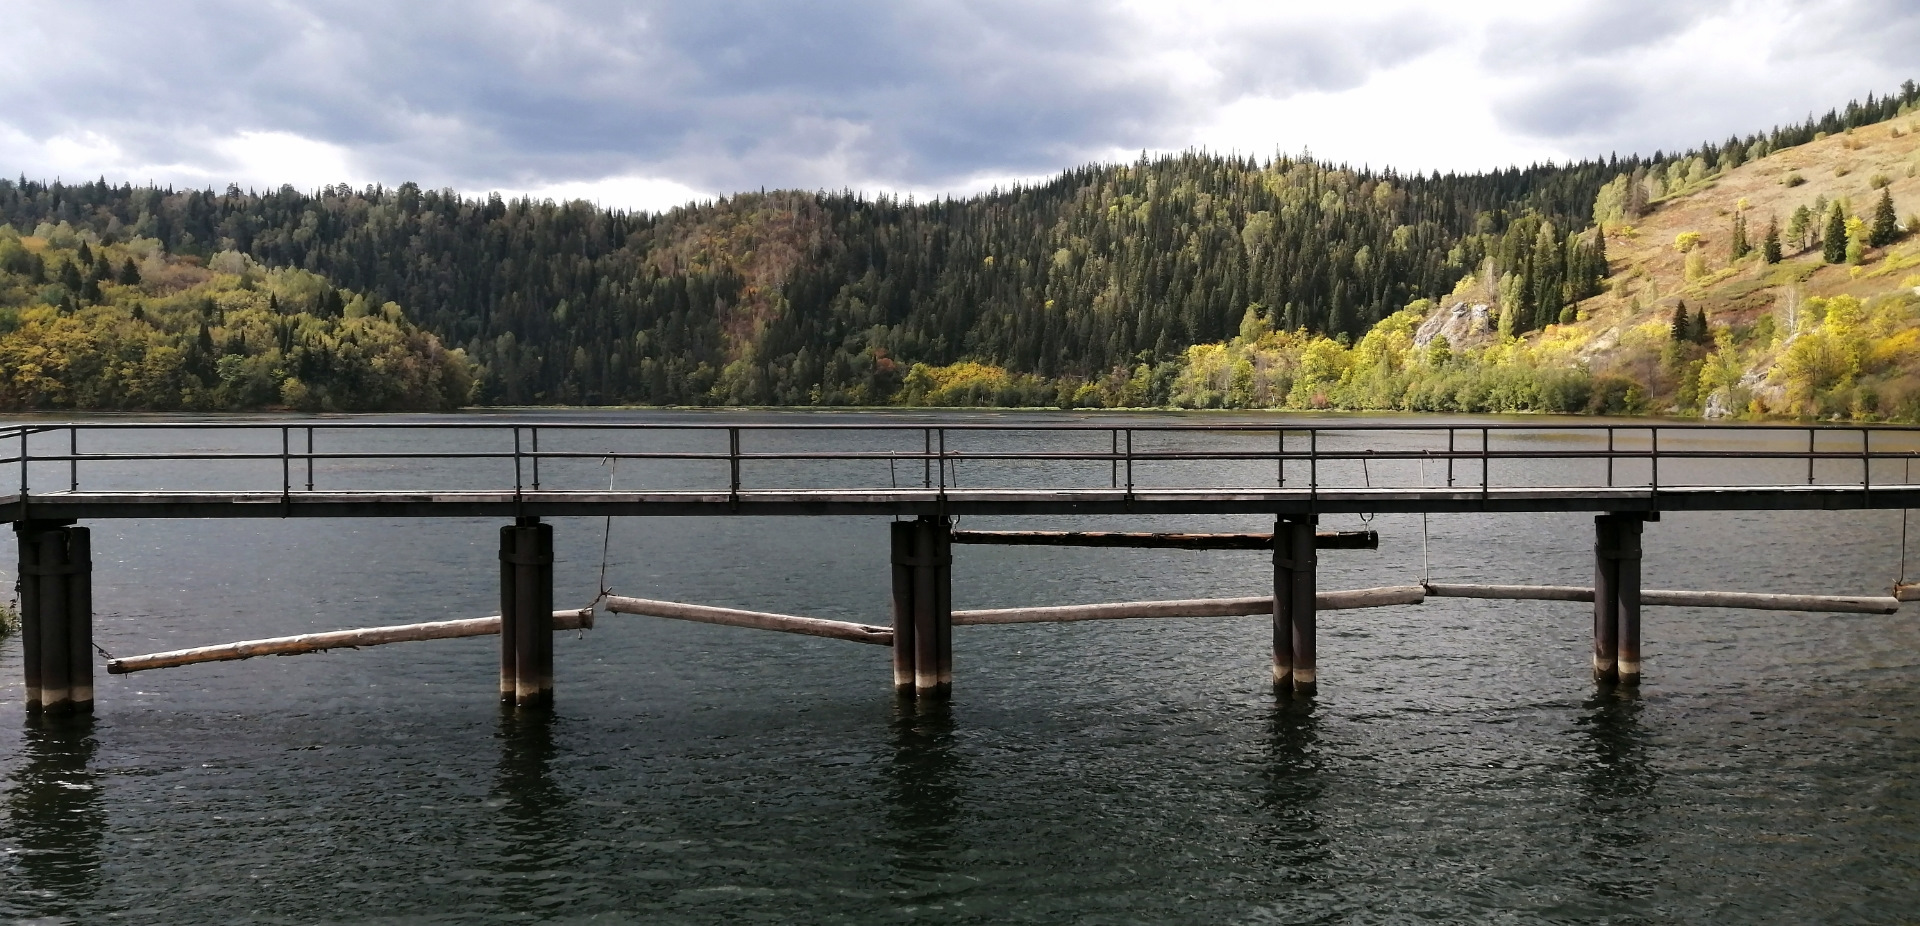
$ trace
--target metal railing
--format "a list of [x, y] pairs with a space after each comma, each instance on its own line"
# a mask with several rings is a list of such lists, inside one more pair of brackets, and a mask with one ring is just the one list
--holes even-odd
[[[0, 485], [17, 485], [22, 497], [45, 491], [49, 467], [65, 476], [65, 492], [81, 493], [94, 473], [110, 472], [119, 490], [175, 491], [179, 471], [163, 471], [161, 464], [278, 464], [278, 494], [369, 491], [343, 463], [475, 463], [460, 476], [484, 475], [487, 490], [526, 493], [587, 490], [587, 485], [543, 485], [543, 468], [569, 461], [679, 461], [724, 466], [730, 496], [762, 489], [899, 489], [899, 464], [920, 462], [921, 489], [944, 493], [957, 488], [961, 463], [969, 466], [968, 488], [1092, 488], [1087, 470], [1033, 479], [1034, 466], [1097, 465], [1110, 489], [1257, 487], [1244, 481], [1255, 469], [1220, 470], [1221, 463], [1270, 466], [1258, 487], [1316, 493], [1323, 488], [1415, 488], [1405, 472], [1397, 480], [1378, 464], [1418, 464], [1418, 488], [1493, 491], [1514, 488], [1662, 488], [1755, 484], [1698, 478], [1698, 472], [1728, 473], [1727, 464], [1805, 464], [1803, 484], [1875, 489], [1875, 463], [1900, 463], [1899, 476], [1880, 479], [1879, 485], [1910, 484], [1912, 460], [1920, 454], [1920, 427], [1714, 424], [1357, 423], [1129, 423], [935, 424], [892, 422], [763, 424], [463, 421], [421, 423], [314, 420], [281, 422], [109, 422], [14, 425], [0, 429]], [[887, 463], [891, 485], [883, 487], [813, 474], [798, 485], [749, 480], [771, 464]], [[1579, 475], [1565, 463], [1605, 463], [1576, 482], [1546, 483], [1494, 476], [1501, 464], [1554, 465], [1557, 476]], [[190, 436], [194, 447], [126, 447], [164, 433]], [[1187, 480], [1168, 483], [1142, 479], [1147, 468], [1186, 470]], [[993, 465], [1021, 467], [1019, 485], [995, 479]], [[366, 444], [395, 437], [409, 439], [403, 450]], [[451, 434], [478, 449], [437, 448]], [[1791, 481], [1775, 476], [1766, 485], [1799, 484], [1797, 466]], [[717, 492], [721, 486], [704, 482], [691, 488]], [[1690, 468], [1697, 476], [1676, 478], [1676, 470]]]

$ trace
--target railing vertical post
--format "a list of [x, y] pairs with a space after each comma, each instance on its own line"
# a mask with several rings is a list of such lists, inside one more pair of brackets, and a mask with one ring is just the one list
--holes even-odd
[[1482, 433], [1481, 451], [1482, 475], [1482, 490], [1483, 500], [1490, 492], [1490, 437], [1488, 428], [1484, 427], [1480, 429]]
[[281, 426], [282, 442], [281, 455], [283, 484], [282, 489], [283, 503], [289, 499], [291, 483], [290, 478], [290, 429], [285, 426]]
[[1870, 430], [1863, 427], [1860, 431], [1862, 439], [1861, 458], [1863, 469], [1863, 494], [1870, 498], [1871, 486], [1870, 477], [1871, 473]]
[[1111, 429], [1110, 434], [1110, 488], [1117, 488], [1119, 481], [1119, 429]]
[[521, 428], [516, 425], [513, 429], [513, 452], [515, 483], [515, 495], [517, 500], [521, 495], [523, 490], [521, 448]]
[[1455, 473], [1456, 429], [1450, 426], [1447, 430], [1448, 442], [1447, 448], [1448, 452], [1447, 465], [1447, 484], [1449, 488], [1455, 486]]
[[739, 427], [729, 427], [730, 501], [734, 505], [738, 504], [741, 487], [740, 431]]
[[305, 430], [306, 434], [306, 490], [310, 493], [314, 488], [314, 461], [313, 457], [314, 445], [314, 429], [309, 425]]
[[939, 494], [944, 498], [947, 486], [947, 454], [944, 428], [939, 428], [938, 433], [939, 477]]
[[1657, 493], [1660, 485], [1658, 468], [1659, 458], [1659, 450], [1658, 439], [1660, 430], [1658, 426], [1650, 427], [1650, 470], [1651, 490]]
[[1615, 436], [1615, 429], [1610, 426], [1607, 430], [1607, 486], [1610, 488], [1614, 486], [1614, 476], [1615, 460], [1614, 455], [1616, 447]]
[[530, 427], [531, 434], [532, 470], [532, 487], [535, 491], [539, 491], [541, 486], [540, 481], [539, 430], [537, 426]]
[[1317, 471], [1318, 457], [1317, 446], [1318, 428], [1309, 428], [1309, 455], [1310, 497], [1317, 500], [1317, 490], [1318, 484]]
[[923, 488], [929, 489], [933, 488], [932, 475], [933, 438], [931, 429], [923, 428]]
[[1285, 484], [1285, 446], [1286, 430], [1284, 426], [1277, 430], [1277, 448], [1276, 457], [1277, 487], [1284, 488]]
[[1130, 501], [1134, 490], [1133, 449], [1133, 430], [1130, 428], [1125, 430], [1125, 450], [1126, 458], [1125, 462], [1126, 478], [1126, 497]]
[[1808, 427], [1808, 436], [1807, 485], [1813, 485], [1815, 481], [1815, 457], [1817, 432], [1815, 428]]
[[70, 438], [69, 447], [70, 491], [77, 492], [78, 488], [77, 468], [78, 462], [77, 433], [77, 426], [70, 425], [68, 429]]

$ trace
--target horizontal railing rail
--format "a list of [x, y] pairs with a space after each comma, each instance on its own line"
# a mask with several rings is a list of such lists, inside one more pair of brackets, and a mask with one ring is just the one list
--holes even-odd
[[[1220, 489], [1246, 488], [1246, 473], [1189, 473], [1189, 481], [1146, 483], [1140, 466], [1265, 463], [1270, 477], [1258, 487], [1312, 491], [1331, 487], [1329, 464], [1360, 464], [1341, 473], [1342, 488], [1415, 488], [1371, 464], [1418, 462], [1421, 489], [1668, 488], [1722, 484], [1668, 472], [1664, 483], [1660, 464], [1805, 462], [1805, 471], [1791, 483], [1874, 491], [1875, 463], [1900, 464], [1899, 476], [1880, 485], [1911, 485], [1911, 464], [1920, 454], [1920, 425], [1649, 424], [1484, 422], [1196, 423], [931, 423], [904, 421], [751, 423], [482, 420], [413, 422], [318, 419], [293, 421], [122, 421], [18, 424], [0, 428], [0, 485], [17, 485], [21, 499], [47, 490], [47, 473], [64, 469], [65, 492], [82, 492], [85, 477], [107, 470], [115, 491], [174, 491], [179, 472], [161, 472], [159, 464], [276, 463], [281, 494], [372, 491], [337, 464], [459, 463], [511, 464], [511, 471], [478, 467], [445, 474], [449, 491], [579, 491], [554, 487], [552, 466], [579, 462], [666, 461], [725, 464], [725, 491], [883, 488], [842, 484], [813, 472], [814, 484], [755, 480], [754, 467], [780, 463], [888, 463], [889, 488], [901, 490], [899, 465], [918, 463], [919, 489], [957, 490], [962, 465], [969, 469], [969, 488], [1085, 488], [1086, 472], [1059, 476], [1058, 485], [1026, 479], [1017, 486], [983, 482], [979, 464], [1093, 464], [1104, 468], [1109, 489], [1200, 488], [1191, 478], [1213, 479]], [[1496, 465], [1515, 461], [1604, 463], [1580, 482], [1541, 483], [1537, 473], [1493, 475]], [[389, 444], [410, 432], [421, 435], [472, 434], [483, 446], [392, 448]], [[163, 434], [185, 437], [191, 446], [123, 447]], [[616, 446], [609, 439], [624, 435], [654, 449]], [[452, 483], [477, 479], [493, 489], [453, 489]], [[798, 447], [756, 446], [779, 434]], [[658, 446], [675, 434], [682, 444], [709, 441], [713, 446]], [[702, 491], [722, 490], [716, 476]], [[871, 446], [879, 438], [900, 446]]]

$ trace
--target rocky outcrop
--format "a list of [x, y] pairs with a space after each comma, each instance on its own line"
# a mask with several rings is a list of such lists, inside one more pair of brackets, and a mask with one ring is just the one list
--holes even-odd
[[1438, 308], [1430, 313], [1415, 332], [1414, 345], [1418, 348], [1425, 348], [1437, 337], [1445, 337], [1450, 348], [1456, 351], [1493, 340], [1496, 326], [1488, 305], [1457, 302], [1450, 306]]

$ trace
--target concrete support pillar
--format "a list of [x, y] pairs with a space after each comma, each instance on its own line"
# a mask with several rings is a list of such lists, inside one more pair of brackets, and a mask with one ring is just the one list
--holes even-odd
[[1639, 513], [1614, 513], [1596, 517], [1593, 672], [1596, 682], [1637, 685], [1640, 678], [1640, 631], [1642, 538], [1644, 523], [1658, 516]]
[[951, 520], [945, 517], [924, 516], [910, 522], [893, 522], [890, 537], [893, 582], [892, 611], [894, 629], [893, 668], [896, 692], [920, 697], [947, 697], [952, 681], [951, 608]]
[[1280, 518], [1274, 526], [1273, 682], [1277, 690], [1313, 695], [1317, 685], [1317, 516], [1306, 515]]
[[553, 588], [553, 527], [533, 517], [521, 517], [513, 526], [501, 528], [502, 591], [501, 668], [500, 694], [502, 702], [525, 708], [548, 708], [553, 702], [552, 634]]
[[15, 524], [19, 558], [21, 624], [27, 712], [39, 714], [90, 713], [93, 704], [92, 613], [90, 530], [66, 524], [28, 521]]

